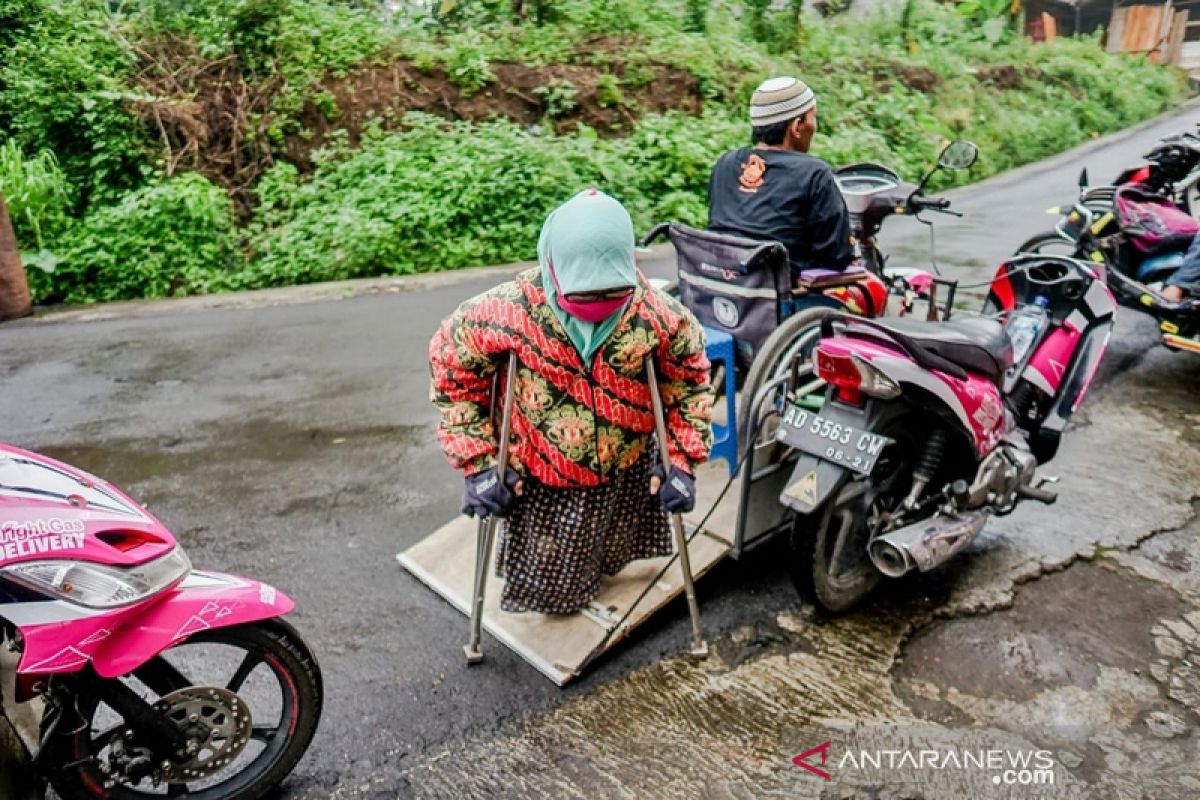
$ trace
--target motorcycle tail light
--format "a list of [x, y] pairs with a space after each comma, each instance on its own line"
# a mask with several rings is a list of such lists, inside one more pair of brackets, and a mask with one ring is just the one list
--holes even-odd
[[900, 394], [899, 386], [879, 370], [856, 355], [831, 354], [818, 347], [815, 366], [818, 376], [836, 388], [839, 399], [848, 403], [857, 404], [861, 402], [863, 394], [883, 399], [894, 398]]
[[819, 376], [828, 383], [840, 389], [857, 389], [861, 382], [861, 377], [853, 358], [847, 355], [833, 355], [818, 347], [816, 355], [816, 371]]

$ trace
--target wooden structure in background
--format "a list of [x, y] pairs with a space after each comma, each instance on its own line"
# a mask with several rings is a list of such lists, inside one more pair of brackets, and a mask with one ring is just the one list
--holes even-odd
[[1200, 0], [1022, 0], [1026, 18], [1025, 28], [1027, 35], [1036, 41], [1050, 41], [1059, 36], [1089, 35], [1100, 31], [1108, 52], [1126, 52], [1143, 54], [1156, 63], [1200, 71]]
[[1052, 42], [1057, 38], [1057, 23], [1056, 18], [1044, 11], [1040, 15], [1041, 18], [1043, 41]]
[[1173, 2], [1157, 5], [1143, 4], [1114, 7], [1108, 31], [1107, 48], [1109, 52], [1143, 53], [1156, 63], [1179, 65], [1185, 34], [1187, 30], [1189, 11], [1176, 8]]
[[1179, 66], [1184, 62], [1182, 58], [1184, 38], [1188, 28], [1189, 11], [1176, 9], [1173, 13], [1168, 31], [1168, 36], [1165, 46], [1162, 63]]

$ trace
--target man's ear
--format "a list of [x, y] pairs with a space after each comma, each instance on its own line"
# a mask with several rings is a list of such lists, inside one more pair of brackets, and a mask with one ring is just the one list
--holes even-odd
[[798, 139], [802, 138], [803, 126], [805, 125], [807, 117], [807, 112], [798, 116], [792, 120], [790, 127], [791, 134], [794, 138]]

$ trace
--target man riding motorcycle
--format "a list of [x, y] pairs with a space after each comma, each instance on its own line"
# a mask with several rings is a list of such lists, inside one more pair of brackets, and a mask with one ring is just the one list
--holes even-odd
[[817, 105], [813, 90], [795, 77], [778, 77], [766, 80], [754, 92], [750, 106], [753, 146], [729, 151], [720, 158], [710, 174], [708, 230], [758, 240], [782, 242], [788, 251], [794, 276], [812, 267], [842, 271], [854, 261], [849, 215], [829, 164], [808, 153], [817, 125]]

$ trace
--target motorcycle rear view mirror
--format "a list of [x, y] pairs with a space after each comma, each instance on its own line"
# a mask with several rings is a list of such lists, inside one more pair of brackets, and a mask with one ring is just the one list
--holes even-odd
[[1086, 167], [1081, 170], [1078, 180], [1078, 185], [1081, 190], [1088, 188], [1089, 182], [1088, 173]]
[[958, 170], [968, 168], [974, 164], [978, 156], [978, 148], [974, 143], [964, 140], [955, 140], [946, 145], [940, 152], [935, 166], [922, 176], [913, 194], [916, 195], [921, 193], [934, 173], [942, 169]]
[[978, 157], [978, 148], [974, 143], [964, 140], [955, 140], [946, 145], [938, 156], [938, 167], [943, 169], [956, 170], [967, 169], [975, 163]]

